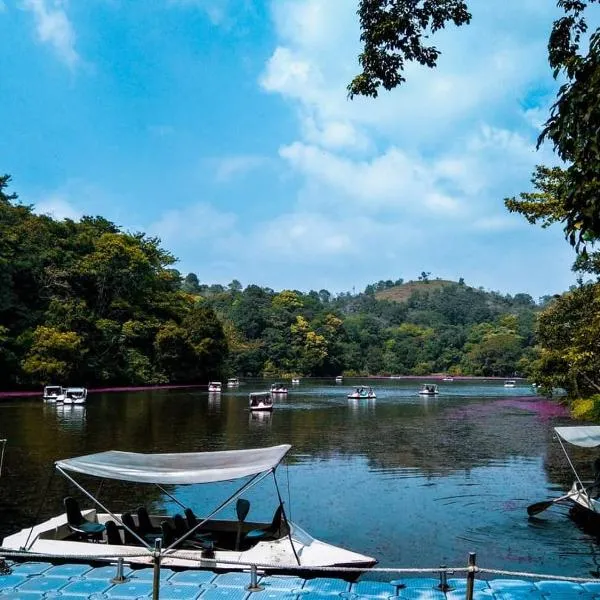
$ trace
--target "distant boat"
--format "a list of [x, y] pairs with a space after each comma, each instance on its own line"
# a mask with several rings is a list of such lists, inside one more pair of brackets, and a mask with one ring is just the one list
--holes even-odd
[[439, 394], [439, 390], [436, 384], [423, 383], [418, 393], [418, 394], [424, 396], [434, 396]]
[[236, 377], [232, 377], [234, 378], [229, 378], [227, 381], [227, 387], [233, 388], [234, 387], [238, 387], [239, 385], [239, 379]]
[[454, 381], [454, 377], [450, 376], [444, 376], [442, 379], [442, 381], [447, 382], [452, 382]]
[[222, 388], [222, 383], [219, 381], [212, 381], [214, 382], [209, 382], [208, 387], [208, 391], [211, 392], [217, 392], [217, 393], [221, 392]]
[[335, 381], [337, 383], [341, 383], [343, 382], [343, 378], [340, 374], [340, 376], [336, 376]]
[[348, 399], [376, 399], [376, 394], [372, 387], [356, 387], [353, 392], [349, 393], [347, 396]]
[[65, 390], [63, 404], [72, 404], [76, 405], [85, 403], [87, 398], [87, 389], [82, 387], [70, 387]]
[[273, 399], [270, 392], [265, 392], [249, 393], [249, 411], [273, 411]]
[[300, 379], [298, 378], [292, 378], [291, 383], [294, 385], [299, 385], [300, 383]]
[[55, 386], [51, 385], [44, 387], [43, 396], [43, 400], [50, 402], [64, 402], [64, 391], [62, 386]]
[[273, 383], [270, 388], [270, 393], [273, 394], [287, 394], [288, 392], [288, 388], [282, 383], [280, 383], [276, 382], [278, 383]]
[[514, 388], [516, 385], [516, 381], [512, 379], [507, 379], [506, 381], [505, 379], [504, 386], [506, 388]]

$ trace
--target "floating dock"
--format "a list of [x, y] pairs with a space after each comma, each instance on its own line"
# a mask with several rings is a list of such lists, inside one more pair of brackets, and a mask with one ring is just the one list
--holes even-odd
[[[397, 598], [407, 600], [463, 600], [466, 596], [466, 579], [447, 579], [445, 592], [441, 590], [439, 578], [405, 578], [389, 583], [368, 580], [350, 583], [340, 579], [328, 578], [303, 579], [295, 576], [266, 576], [258, 578], [257, 591], [249, 591], [250, 574], [241, 572], [219, 574], [202, 570], [175, 571], [161, 567], [159, 595], [160, 600], [322, 600], [393, 600]], [[94, 567], [83, 564], [69, 564], [55, 565], [45, 562], [8, 563], [0, 573], [0, 599], [33, 600], [139, 600], [153, 597], [153, 569], [124, 569], [122, 582], [115, 582], [116, 571], [115, 566]], [[578, 583], [563, 581], [530, 581], [515, 579], [502, 579], [475, 580], [474, 600], [590, 600], [600, 598], [600, 582]]]

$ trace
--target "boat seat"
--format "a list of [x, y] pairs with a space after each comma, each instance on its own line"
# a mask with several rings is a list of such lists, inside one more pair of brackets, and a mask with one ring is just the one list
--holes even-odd
[[140, 535], [144, 537], [150, 534], [155, 534], [161, 532], [161, 528], [155, 527], [152, 523], [146, 508], [144, 506], [140, 506], [136, 509], [136, 513], [138, 518], [138, 527]]
[[186, 520], [188, 529], [191, 529], [197, 525], [199, 521], [194, 513], [190, 507], [184, 509], [185, 519]]
[[270, 525], [264, 528], [257, 528], [246, 533], [245, 540], [252, 542], [255, 542], [267, 540], [277, 539], [282, 536], [283, 513], [283, 506], [281, 503], [275, 511], [273, 519]]
[[105, 523], [106, 536], [107, 540], [107, 544], [112, 545], [123, 545], [123, 541], [120, 534], [118, 527], [114, 521], [110, 520]]
[[[184, 540], [183, 544], [189, 544], [196, 545], [200, 547], [205, 547], [208, 542], [212, 542], [212, 536], [210, 532], [196, 531]], [[189, 527], [187, 522], [181, 514], [175, 514], [172, 519], [176, 538], [178, 539], [185, 535], [191, 528]]]
[[103, 524], [91, 522], [85, 519], [81, 513], [78, 503], [74, 498], [69, 496], [64, 498], [64, 504], [69, 528], [80, 537], [92, 541], [100, 541], [105, 528]]
[[124, 529], [124, 541], [126, 545], [140, 545], [140, 542], [127, 528], [131, 529], [134, 533], [140, 534], [136, 525], [130, 512], [126, 512], [121, 514], [121, 519], [122, 523], [126, 526]]

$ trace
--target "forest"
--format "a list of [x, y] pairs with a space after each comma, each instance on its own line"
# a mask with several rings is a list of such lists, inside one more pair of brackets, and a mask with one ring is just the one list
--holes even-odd
[[367, 286], [363, 292], [333, 295], [328, 291], [275, 290], [233, 281], [228, 285], [201, 284], [196, 274], [181, 275], [174, 267], [177, 260], [154, 239], [142, 233], [127, 233], [101, 216], [59, 221], [34, 212], [33, 207], [19, 203], [16, 194], [8, 192], [9, 176], [0, 177], [0, 368], [2, 389], [33, 387], [53, 382], [91, 386], [205, 383], [212, 378], [232, 376], [330, 376], [343, 373], [349, 375], [420, 375], [443, 372], [467, 375], [504, 376], [525, 373], [535, 355], [535, 322], [541, 307], [527, 293], [510, 296], [467, 286], [462, 279], [457, 282], [434, 280], [424, 271], [415, 282], [383, 281]]

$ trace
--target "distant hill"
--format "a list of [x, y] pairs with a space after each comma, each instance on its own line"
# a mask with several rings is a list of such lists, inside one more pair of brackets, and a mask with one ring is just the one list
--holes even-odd
[[[375, 292], [375, 298], [379, 300], [389, 300], [399, 302], [406, 302], [414, 292], [432, 292], [437, 291], [445, 287], [454, 286], [459, 286], [458, 282], [447, 280], [435, 279], [428, 281], [411, 281], [382, 290]], [[467, 288], [470, 286], [463, 286]]]

